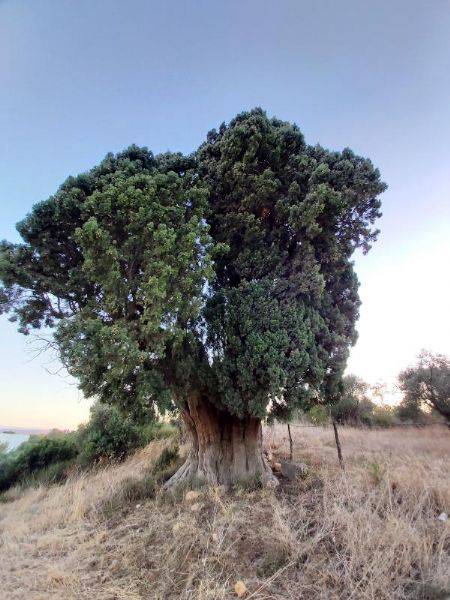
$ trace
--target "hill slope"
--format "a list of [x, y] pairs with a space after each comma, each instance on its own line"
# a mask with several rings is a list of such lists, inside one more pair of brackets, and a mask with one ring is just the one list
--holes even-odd
[[[341, 436], [347, 468], [343, 475], [337, 467], [332, 431], [324, 429], [294, 428], [295, 458], [309, 464], [309, 476], [295, 484], [283, 483], [277, 491], [241, 490], [227, 496], [219, 489], [202, 490], [191, 502], [170, 499], [159, 492], [155, 498], [114, 503], [117, 492], [129, 486], [130, 476], [139, 479], [169, 441], [154, 442], [123, 463], [89, 475], [71, 477], [64, 486], [11, 492], [9, 502], [0, 505], [0, 574], [3, 599], [13, 600], [54, 600], [222, 599], [235, 597], [234, 584], [241, 579], [247, 588], [246, 599], [342, 599], [445, 598], [449, 589], [450, 524], [436, 519], [442, 511], [450, 512], [450, 490], [447, 460], [450, 453], [450, 437], [446, 429], [369, 431], [343, 429]], [[285, 428], [277, 426], [272, 443], [281, 455], [286, 449]]]

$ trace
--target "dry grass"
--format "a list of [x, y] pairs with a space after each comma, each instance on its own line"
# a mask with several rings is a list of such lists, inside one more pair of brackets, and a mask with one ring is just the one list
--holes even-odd
[[[1, 597], [6, 600], [89, 599], [103, 600], [174, 599], [220, 600], [235, 597], [233, 587], [238, 578], [244, 581], [252, 600], [287, 599], [441, 599], [449, 597], [450, 524], [436, 519], [441, 512], [450, 512], [448, 461], [450, 454], [450, 436], [446, 429], [367, 431], [343, 429], [341, 435], [347, 472], [338, 471], [332, 430], [295, 428], [295, 458], [309, 464], [310, 476], [294, 485], [284, 485], [275, 492], [239, 490], [228, 496], [215, 489], [204, 490], [194, 509], [185, 502], [175, 502], [164, 496], [130, 505], [107, 519], [101, 507], [130, 476], [139, 477], [167, 443], [163, 441], [154, 443], [124, 463], [90, 476], [74, 478], [58, 488], [29, 490], [0, 507]], [[280, 426], [274, 433], [275, 452], [282, 454], [287, 448], [286, 430]]]

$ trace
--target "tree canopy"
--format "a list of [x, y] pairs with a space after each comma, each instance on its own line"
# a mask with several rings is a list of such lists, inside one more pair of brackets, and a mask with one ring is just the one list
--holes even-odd
[[343, 424], [360, 425], [360, 424], [371, 425], [373, 420], [373, 413], [375, 406], [369, 395], [370, 387], [365, 381], [358, 377], [352, 374], [344, 376], [342, 383], [342, 391], [339, 400], [331, 407], [331, 414], [336, 421]]
[[339, 153], [306, 144], [298, 126], [270, 117], [256, 108], [211, 131], [199, 149], [188, 157], [175, 152], [155, 156], [147, 149], [134, 146], [107, 158], [85, 174], [68, 178], [53, 196], [37, 204], [17, 227], [23, 243], [0, 243], [1, 312], [10, 314], [24, 334], [41, 327], [52, 327], [63, 363], [78, 380], [84, 394], [151, 416], [156, 409], [163, 410], [172, 403], [182, 408], [192, 390], [199, 393], [220, 410], [239, 418], [272, 415], [287, 418], [292, 410], [336, 395], [350, 347], [355, 341], [359, 305], [358, 284], [351, 256], [358, 247], [367, 252], [378, 233], [372, 226], [381, 213], [379, 195], [386, 187], [370, 160], [357, 156], [348, 148]]
[[450, 359], [442, 354], [435, 354], [423, 350], [419, 355], [416, 364], [403, 370], [399, 376], [399, 387], [403, 394], [403, 398], [399, 408], [401, 415], [416, 421], [420, 419], [422, 411], [435, 411], [446, 419], [450, 423]]

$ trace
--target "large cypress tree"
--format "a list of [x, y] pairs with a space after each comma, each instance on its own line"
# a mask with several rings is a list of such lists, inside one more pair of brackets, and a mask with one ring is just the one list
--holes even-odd
[[10, 313], [24, 333], [41, 326], [54, 327], [61, 358], [85, 394], [151, 417], [172, 403], [178, 408], [192, 435], [192, 450], [173, 482], [194, 476], [226, 485], [246, 477], [259, 477], [265, 483], [273, 478], [261, 451], [261, 420], [269, 414], [286, 420], [294, 409], [333, 399], [338, 392], [349, 349], [356, 339], [355, 324], [359, 309], [358, 284], [351, 258], [356, 247], [367, 251], [378, 233], [371, 227], [380, 213], [379, 195], [386, 187], [370, 161], [357, 156], [349, 149], [333, 153], [319, 146], [307, 146], [297, 126], [269, 117], [257, 108], [210, 132], [205, 142], [194, 155], [166, 154], [154, 157], [148, 150], [134, 146], [115, 156], [111, 155], [86, 174], [69, 178], [51, 198], [37, 205], [18, 227], [23, 244], [2, 243], [0, 252], [1, 310]]

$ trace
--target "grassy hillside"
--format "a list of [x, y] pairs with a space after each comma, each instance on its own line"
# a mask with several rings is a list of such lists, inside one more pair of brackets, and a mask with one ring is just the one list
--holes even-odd
[[[243, 597], [256, 599], [430, 599], [447, 598], [450, 587], [450, 522], [436, 519], [442, 511], [450, 513], [450, 480], [448, 469], [450, 438], [447, 428], [371, 430], [341, 429], [346, 472], [339, 471], [331, 429], [293, 428], [295, 457], [310, 466], [308, 476], [294, 484], [283, 483], [276, 491], [240, 489], [227, 496], [221, 489], [201, 490], [197, 498], [174, 500], [159, 492], [147, 498], [137, 485], [171, 440], [155, 441], [123, 463], [89, 475], [75, 475], [60, 487], [8, 491], [8, 501], [0, 505], [0, 565], [1, 595], [9, 600], [86, 599], [92, 600], [187, 599], [216, 600], [236, 597], [234, 584], [241, 579], [247, 590]], [[288, 448], [285, 428], [278, 425], [273, 436], [266, 432], [266, 443], [274, 445], [274, 454], [282, 455]]]

